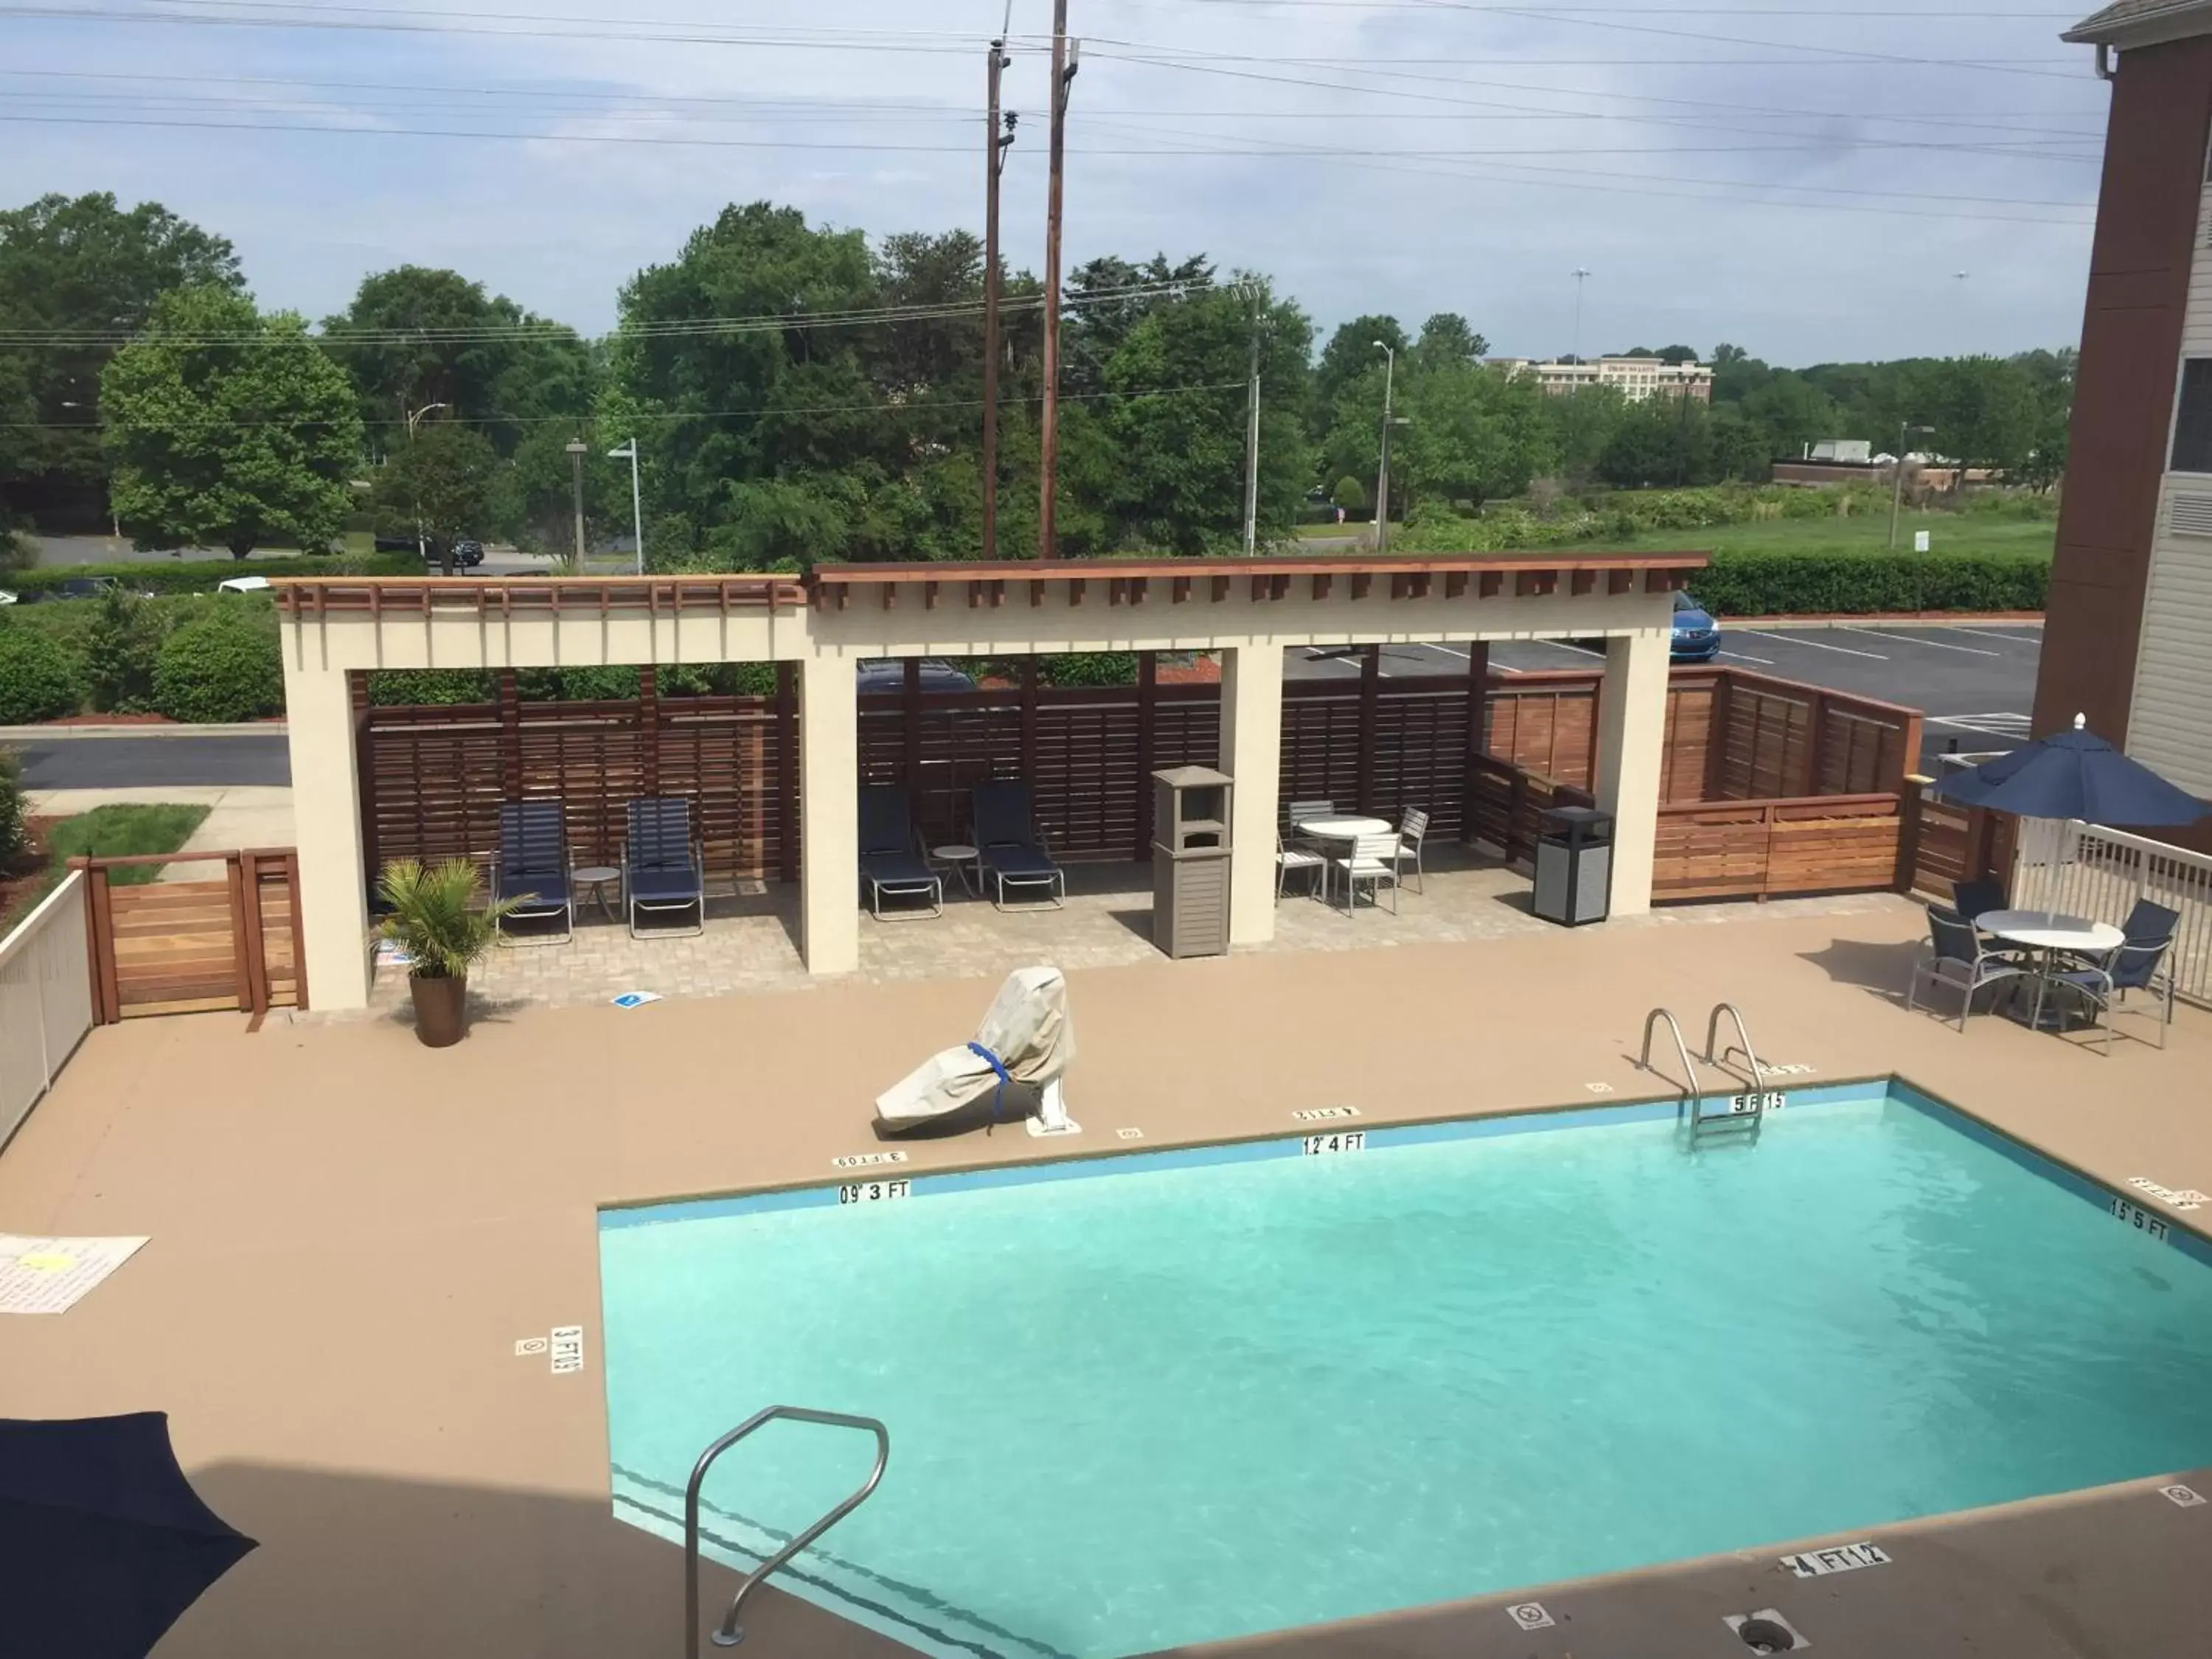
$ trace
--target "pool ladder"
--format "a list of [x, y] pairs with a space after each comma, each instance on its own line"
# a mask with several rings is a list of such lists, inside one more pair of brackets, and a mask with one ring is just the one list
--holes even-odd
[[[1764, 1115], [1765, 1095], [1763, 1068], [1753, 1049], [1741, 1012], [1734, 1004], [1723, 1001], [1716, 1004], [1711, 1012], [1703, 1059], [1706, 1065], [1719, 1070], [1734, 1055], [1741, 1054], [1749, 1071], [1752, 1087], [1747, 1110], [1704, 1111], [1697, 1069], [1680, 1028], [1670, 1011], [1662, 1006], [1652, 1009], [1645, 1019], [1639, 1066], [1651, 1072], [1651, 1049], [1655, 1030], [1662, 1021], [1673, 1038], [1685, 1078], [1678, 1103], [1678, 1117], [1688, 1122], [1693, 1141], [1702, 1133], [1722, 1129], [1757, 1131]], [[1726, 1048], [1716, 1050], [1724, 1012], [1734, 1024], [1736, 1041]]]
[[861, 1504], [875, 1491], [885, 1471], [890, 1443], [886, 1425], [872, 1418], [787, 1406], [771, 1406], [714, 1441], [701, 1454], [686, 1486], [684, 1511], [686, 1659], [699, 1659], [700, 1492], [707, 1474], [721, 1454], [768, 1423], [779, 1419], [865, 1431], [874, 1435], [877, 1449], [872, 1471], [860, 1486], [818, 1520], [796, 1535], [744, 1577], [711, 1639], [717, 1647], [735, 1647], [744, 1638], [738, 1619], [741, 1607], [756, 1587]]

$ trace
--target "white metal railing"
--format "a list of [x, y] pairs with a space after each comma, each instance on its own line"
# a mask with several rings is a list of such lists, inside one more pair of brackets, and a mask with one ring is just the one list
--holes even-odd
[[2138, 899], [2147, 898], [2181, 915], [2170, 961], [2178, 996], [2198, 1006], [2212, 1007], [2212, 855], [2188, 851], [2148, 838], [2077, 821], [2021, 820], [2008, 902], [2014, 908], [2053, 910], [2120, 925]]
[[75, 871], [0, 942], [0, 1148], [3, 1146], [51, 1085], [93, 1024], [83, 875]]

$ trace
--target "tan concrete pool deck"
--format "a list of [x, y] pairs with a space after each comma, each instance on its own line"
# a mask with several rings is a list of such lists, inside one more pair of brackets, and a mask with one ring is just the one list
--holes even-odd
[[[148, 1233], [153, 1242], [67, 1316], [0, 1320], [0, 1416], [167, 1410], [181, 1460], [219, 1513], [263, 1543], [171, 1632], [161, 1659], [394, 1656], [608, 1659], [680, 1653], [680, 1551], [612, 1519], [609, 1501], [594, 1212], [604, 1203], [837, 1178], [831, 1158], [872, 1149], [871, 1097], [926, 1053], [968, 1035], [994, 984], [976, 978], [830, 983], [811, 991], [495, 1013], [458, 1050], [426, 1051], [392, 1018], [244, 1028], [234, 1016], [146, 1020], [96, 1031], [0, 1160], [0, 1228], [20, 1233]], [[1725, 926], [1601, 927], [1470, 940], [1076, 969], [1070, 978], [1080, 1051], [1068, 1088], [1081, 1139], [1040, 1142], [1016, 1131], [908, 1145], [910, 1176], [953, 1165], [1124, 1151], [1117, 1129], [1140, 1128], [1146, 1146], [1299, 1132], [1294, 1109], [1352, 1103], [1370, 1122], [1672, 1094], [1633, 1064], [1645, 1010], [1670, 1005], [1696, 1043], [1716, 1000], [1741, 1004], [1765, 1060], [1812, 1066], [1811, 1082], [1896, 1073], [2106, 1181], [2212, 1189], [2212, 1017], [2184, 1009], [2166, 1052], [2123, 1041], [2111, 1059], [1999, 1019], [1976, 1019], [1965, 1037], [1898, 1000], [1925, 927], [1918, 908], [1900, 900], [1829, 914], [1738, 912]], [[1219, 1653], [1648, 1659], [1743, 1652], [1720, 1615], [1779, 1607], [1824, 1656], [1939, 1654], [2154, 1659], [2212, 1651], [2212, 1506], [2177, 1508], [2152, 1480], [1875, 1531], [1892, 1565], [1800, 1583], [1774, 1565], [1777, 1540], [1742, 1540], [1747, 1553], [1218, 1646]], [[746, 1653], [869, 1656], [903, 1649], [773, 1592], [750, 1616]], [[515, 1341], [582, 1325], [586, 1368], [561, 1376]], [[1540, 1599], [1557, 1623], [1523, 1634], [1503, 1609]], [[766, 1401], [732, 1400], [732, 1425]], [[2212, 1493], [2212, 1471], [2174, 1473]]]

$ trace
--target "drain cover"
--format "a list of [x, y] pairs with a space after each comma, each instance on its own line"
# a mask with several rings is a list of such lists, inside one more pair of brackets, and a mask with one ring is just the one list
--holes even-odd
[[1726, 1616], [1723, 1622], [1751, 1653], [1765, 1655], [1802, 1652], [1813, 1645], [1775, 1608], [1762, 1608], [1748, 1613]]

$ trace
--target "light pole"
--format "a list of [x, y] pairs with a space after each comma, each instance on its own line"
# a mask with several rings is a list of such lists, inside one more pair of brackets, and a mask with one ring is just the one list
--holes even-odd
[[[1589, 269], [1577, 266], [1571, 273], [1577, 283], [1575, 313], [1573, 358], [1578, 368], [1582, 362], [1582, 330], [1584, 283], [1592, 273]], [[1579, 386], [1579, 378], [1571, 384]]]
[[[433, 402], [404, 415], [410, 452], [414, 442], [417, 424], [425, 415], [434, 410], [450, 408], [446, 402]], [[427, 550], [420, 513], [418, 489], [416, 507], [418, 552], [418, 559], [427, 562]]]
[[565, 447], [572, 461], [574, 516], [574, 560], [576, 574], [582, 574], [585, 568], [585, 529], [582, 468], [584, 457], [588, 452], [588, 446], [580, 439], [570, 441]]
[[624, 446], [607, 452], [608, 459], [627, 459], [630, 465], [633, 491], [634, 532], [636, 550], [636, 572], [641, 576], [644, 573], [644, 549], [641, 524], [641, 501], [639, 479], [639, 454], [636, 438], [633, 436]]
[[1386, 355], [1386, 382], [1380, 441], [1375, 517], [1376, 550], [1379, 555], [1385, 548], [1387, 535], [1389, 460], [1395, 374], [1395, 349], [1378, 339], [1371, 343]]
[[1894, 459], [1893, 501], [1887, 548], [1893, 552], [1896, 547], [1905, 458], [1905, 447], [1908, 434], [1932, 434], [1934, 428], [1923, 425], [1910, 425], [1901, 421], [1897, 453]]

